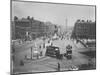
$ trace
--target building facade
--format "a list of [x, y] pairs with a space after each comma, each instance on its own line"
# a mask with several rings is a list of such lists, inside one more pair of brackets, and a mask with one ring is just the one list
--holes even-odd
[[28, 37], [28, 35], [32, 37], [34, 40], [37, 36], [38, 37], [50, 34], [54, 33], [57, 29], [56, 27], [55, 29], [55, 25], [51, 24], [53, 25], [48, 25], [43, 22], [42, 22], [38, 20], [34, 20], [33, 17], [31, 19], [30, 17], [26, 18], [18, 19], [16, 16], [13, 23], [13, 24], [15, 28], [14, 27], [15, 33], [14, 31], [15, 35], [14, 33], [15, 37], [15, 39], [26, 39], [24, 38]]
[[78, 20], [75, 24], [75, 25], [72, 32], [72, 36], [70, 37], [74, 38], [87, 39], [95, 39], [96, 37], [96, 24], [97, 23], [93, 22], [87, 20], [87, 21], [82, 20], [80, 21]]

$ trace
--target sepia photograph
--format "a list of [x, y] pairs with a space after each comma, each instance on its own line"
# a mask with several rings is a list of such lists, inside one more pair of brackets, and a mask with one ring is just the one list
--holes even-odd
[[16, 74], [14, 75], [21, 74], [29, 74], [49, 72], [62, 72], [87, 70], [95, 70], [96, 68], [96, 6], [94, 5], [85, 5], [77, 4], [57, 3], [48, 2], [28, 1], [22, 1], [12, 0], [11, 3], [11, 26], [10, 24], [11, 30], [11, 48], [10, 52], [11, 56], [11, 74]]

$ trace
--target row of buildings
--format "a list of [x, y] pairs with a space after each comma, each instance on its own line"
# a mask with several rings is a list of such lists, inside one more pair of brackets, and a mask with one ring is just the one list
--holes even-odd
[[55, 24], [42, 22], [43, 21], [36, 20], [32, 17], [31, 19], [29, 16], [26, 18], [17, 19], [19, 18], [15, 16], [14, 19], [14, 21], [12, 23], [12, 39], [25, 39], [27, 37], [31, 37], [33, 39], [37, 38], [35, 37], [40, 37], [41, 36], [55, 34], [53, 33], [57, 32], [57, 26]]
[[89, 20], [86, 21], [82, 20], [77, 20], [74, 26], [72, 33], [71, 38], [76, 39], [96, 39], [96, 22], [93, 22]]

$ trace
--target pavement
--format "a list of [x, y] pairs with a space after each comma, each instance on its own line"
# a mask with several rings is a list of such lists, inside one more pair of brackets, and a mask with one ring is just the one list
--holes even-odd
[[[75, 43], [71, 40], [69, 40], [65, 38], [66, 39], [60, 40], [62, 39], [56, 40], [53, 41], [53, 45], [59, 47], [60, 49], [60, 53], [62, 54], [66, 52], [66, 46], [70, 44], [72, 47], [72, 58], [73, 59], [69, 60], [65, 58], [61, 60], [59, 60], [55, 58], [44, 56], [42, 59], [32, 60], [31, 61], [29, 60], [27, 61], [23, 59], [26, 58], [23, 56], [28, 55], [29, 57], [31, 53], [30, 51], [32, 46], [34, 46], [34, 42], [31, 42], [27, 44], [21, 45], [23, 46], [18, 46], [15, 48], [16, 52], [14, 53], [15, 57], [15, 60], [13, 69], [14, 73], [25, 72], [42, 72], [53, 71], [57, 71], [58, 66], [57, 64], [59, 61], [61, 68], [61, 70], [69, 70], [70, 67], [74, 66], [78, 67], [76, 66], [83, 64], [88, 64], [89, 61], [87, 60], [91, 59], [89, 57], [85, 55], [80, 53], [80, 51], [85, 51], [89, 49], [82, 47], [84, 48], [79, 47], [82, 45], [77, 46], [79, 45]], [[25, 62], [24, 66], [20, 66], [19, 63], [20, 60], [24, 60], [25, 61]], [[46, 50], [46, 49], [41, 49], [44, 51], [44, 55]]]

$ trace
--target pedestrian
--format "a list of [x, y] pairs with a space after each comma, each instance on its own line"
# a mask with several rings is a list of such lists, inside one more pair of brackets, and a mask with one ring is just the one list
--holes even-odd
[[45, 48], [45, 43], [43, 43], [43, 48]]
[[37, 54], [37, 59], [39, 59], [39, 54]]
[[24, 66], [24, 61], [22, 60], [20, 60], [20, 66]]
[[12, 53], [15, 53], [15, 49], [13, 44], [12, 49]]
[[60, 63], [58, 61], [58, 69], [56, 70], [60, 71]]
[[40, 53], [40, 56], [42, 56], [42, 50]]
[[15, 56], [16, 55], [12, 54], [12, 61], [15, 62]]
[[41, 45], [39, 47], [41, 50]]
[[51, 46], [53, 46], [53, 43], [51, 43]]
[[27, 59], [27, 55], [25, 55], [25, 59]]

